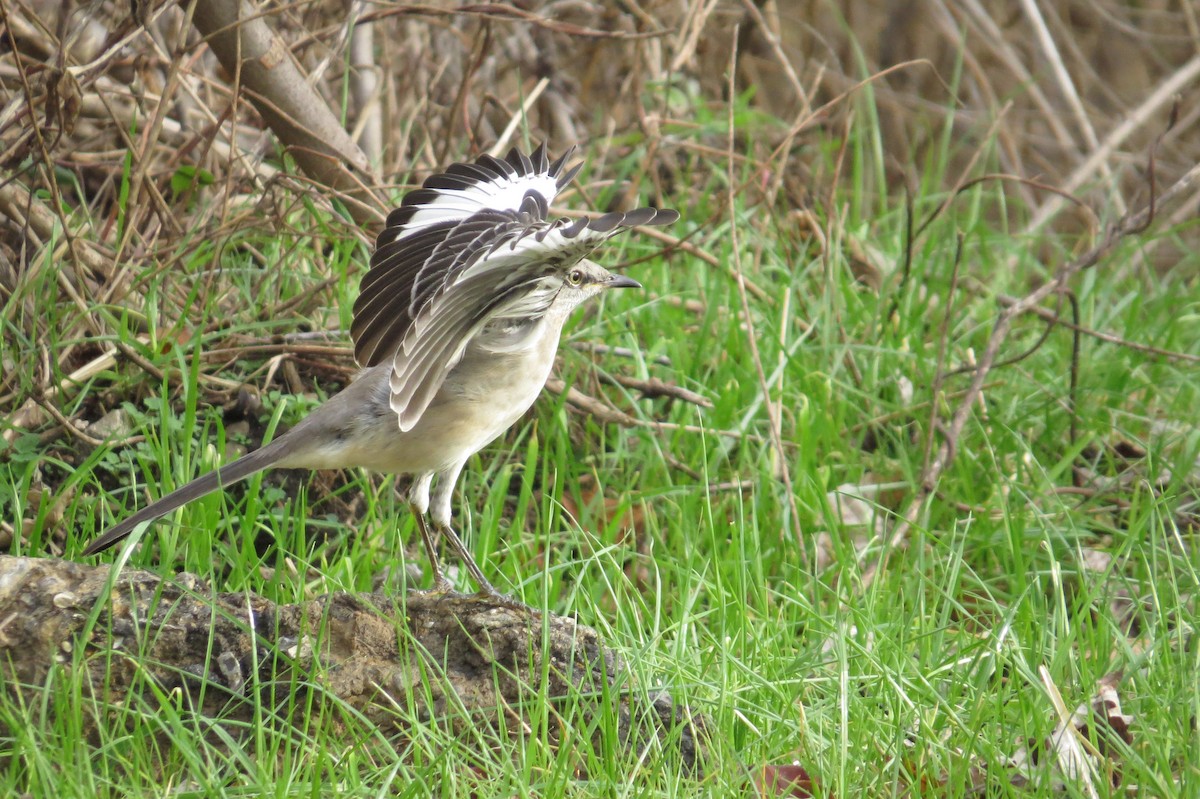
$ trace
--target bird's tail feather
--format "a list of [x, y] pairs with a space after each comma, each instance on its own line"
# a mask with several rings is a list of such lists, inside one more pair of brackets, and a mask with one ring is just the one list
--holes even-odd
[[224, 488], [277, 464], [289, 448], [284, 436], [226, 465], [205, 474], [153, 502], [110, 528], [88, 545], [83, 552], [85, 556], [95, 554], [111, 547], [129, 535], [138, 524], [154, 520], [181, 507], [191, 501], [214, 491]]

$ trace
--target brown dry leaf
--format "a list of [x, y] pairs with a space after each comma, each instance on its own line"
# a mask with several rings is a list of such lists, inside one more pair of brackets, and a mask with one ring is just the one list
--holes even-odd
[[[909, 488], [907, 483], [897, 481], [885, 482], [878, 476], [868, 472], [858, 484], [843, 483], [827, 494], [826, 499], [828, 506], [833, 512], [839, 536], [850, 535], [856, 553], [861, 554], [871, 541], [886, 534], [889, 512], [899, 505]], [[828, 567], [835, 561], [834, 532], [821, 530], [814, 533], [815, 565], [818, 570]]]
[[586, 510], [592, 514], [598, 514], [603, 521], [603, 526], [615, 526], [622, 531], [618, 543], [626, 543], [631, 532], [635, 541], [640, 542], [644, 533], [645, 511], [641, 503], [624, 506], [621, 500], [603, 497], [592, 476], [585, 476], [579, 480], [579, 493], [582, 500], [582, 507], [570, 493], [564, 493], [561, 504], [570, 516], [581, 519], [582, 511]]
[[818, 531], [813, 538], [813, 545], [815, 553], [814, 566], [818, 573], [830, 567], [836, 561], [833, 535], [826, 531]]
[[42, 528], [46, 531], [57, 531], [56, 541], [66, 534], [60, 529], [65, 509], [74, 499], [78, 491], [78, 485], [73, 484], [62, 490], [53, 490], [44, 482], [42, 472], [40, 468], [35, 471], [26, 500], [26, 514], [22, 520], [21, 536], [28, 541], [38, 520], [39, 511], [43, 504], [48, 502], [49, 506], [42, 520]]
[[1107, 573], [1111, 567], [1113, 558], [1110, 553], [1090, 547], [1082, 547], [1081, 552], [1081, 564], [1085, 571], [1102, 575]]
[[108, 441], [120, 441], [133, 435], [136, 428], [136, 423], [131, 414], [122, 407], [118, 407], [110, 410], [99, 419], [90, 423], [85, 423], [81, 425], [86, 433], [96, 439]]
[[876, 292], [881, 288], [885, 274], [889, 271], [885, 265], [887, 260], [881, 251], [865, 240], [861, 241], [851, 235], [846, 238], [846, 252], [849, 257], [849, 265], [852, 273], [857, 281]]
[[1032, 741], [1018, 750], [1008, 763], [1015, 771], [1009, 781], [1014, 785], [1021, 786], [1038, 783], [1050, 775], [1052, 791], [1065, 792], [1068, 784], [1074, 785], [1087, 796], [1098, 796], [1097, 782], [1106, 777], [1113, 788], [1120, 786], [1121, 772], [1117, 756], [1116, 739], [1131, 745], [1133, 738], [1130, 729], [1134, 717], [1123, 713], [1117, 689], [1122, 677], [1122, 672], [1110, 673], [1097, 681], [1095, 694], [1087, 701], [1080, 704], [1071, 713], [1063, 713], [1064, 708], [1046, 671], [1042, 669], [1043, 681], [1060, 710], [1061, 720], [1052, 733], [1042, 741]]
[[866, 528], [874, 532], [880, 532], [881, 521], [877, 506], [858, 493], [858, 487], [843, 483], [827, 495], [827, 499], [837, 515], [838, 522], [843, 526]]
[[814, 796], [814, 782], [804, 767], [794, 763], [785, 765], [765, 765], [755, 779], [755, 789], [760, 797], [796, 797], [802, 799], [807, 799]]
[[46, 421], [46, 413], [34, 399], [27, 399], [17, 411], [10, 415], [5, 424], [5, 428], [0, 435], [0, 440], [9, 445], [13, 443], [23, 430], [35, 429]]
[[[857, 281], [877, 293], [882, 285], [884, 276], [890, 272], [889, 260], [880, 249], [844, 230], [840, 234], [851, 272]], [[792, 220], [796, 223], [797, 229], [802, 236], [815, 242], [823, 252], [826, 248], [829, 237], [814, 213], [807, 209], [797, 209], [791, 213]]]
[[[624, 505], [621, 500], [605, 497], [592, 476], [587, 475], [579, 480], [579, 493], [582, 505], [569, 493], [564, 493], [562, 499], [563, 508], [573, 518], [582, 520], [584, 510], [593, 518], [604, 519], [596, 526], [605, 527], [614, 526], [619, 533], [615, 542], [641, 555], [649, 554], [650, 549], [645, 528], [645, 505], [641, 502], [631, 505]], [[651, 575], [644, 558], [632, 558], [624, 570], [631, 583], [643, 587], [649, 584]]]

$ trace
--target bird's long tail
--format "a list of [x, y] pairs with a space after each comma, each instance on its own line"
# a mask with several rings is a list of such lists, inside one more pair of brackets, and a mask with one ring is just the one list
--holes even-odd
[[286, 436], [277, 439], [259, 449], [247, 454], [229, 464], [205, 474], [153, 502], [110, 528], [88, 545], [83, 552], [84, 556], [94, 554], [110, 548], [129, 535], [136, 526], [144, 522], [152, 521], [180, 507], [197, 498], [240, 481], [277, 464], [290, 448]]

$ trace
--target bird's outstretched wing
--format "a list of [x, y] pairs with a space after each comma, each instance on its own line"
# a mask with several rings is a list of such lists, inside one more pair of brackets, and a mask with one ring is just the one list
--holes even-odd
[[472, 164], [459, 163], [426, 180], [422, 188], [408, 194], [378, 238], [368, 274], [362, 280], [351, 330], [357, 360], [365, 367], [392, 360], [392, 405], [403, 431], [414, 427], [470, 341], [490, 320], [503, 317], [534, 320], [546, 312], [556, 293], [555, 275], [560, 276], [610, 236], [636, 225], [668, 224], [678, 218], [677, 212], [646, 208], [589, 219], [548, 221], [549, 206], [558, 192], [577, 174], [579, 167], [563, 171], [569, 152], [550, 164], [543, 145], [528, 156], [514, 149], [502, 160], [485, 155]]

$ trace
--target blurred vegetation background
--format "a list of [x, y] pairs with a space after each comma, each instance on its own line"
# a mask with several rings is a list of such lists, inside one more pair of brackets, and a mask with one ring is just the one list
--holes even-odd
[[[1200, 10], [1192, 0], [842, 0], [515, 0], [507, 3], [213, 2], [0, 0], [0, 542], [15, 554], [72, 556], [113, 518], [268, 436], [353, 376], [348, 315], [383, 213], [405, 190], [454, 160], [546, 141], [553, 155], [577, 144], [588, 165], [560, 204], [576, 213], [647, 203], [681, 210], [677, 227], [630, 236], [613, 259], [647, 285], [645, 295], [582, 314], [547, 400], [468, 470], [462, 495], [475, 545], [528, 601], [582, 614], [644, 670], [706, 706], [730, 764], [802, 759], [839, 795], [897, 795], [896, 786], [940, 786], [948, 796], [1019, 780], [978, 766], [1012, 759], [1060, 721], [1042, 689], [1086, 699], [1100, 676], [1128, 668], [1154, 747], [1121, 742], [1128, 785], [1195, 785], [1195, 611], [1198, 486], [1197, 186], [1187, 182], [1152, 225], [1014, 323], [983, 386], [967, 389], [1000, 314], [1104, 238], [1108, 227], [1200, 163]], [[388, 584], [412, 523], [378, 476], [271, 477], [228, 500], [247, 502], [244, 515], [223, 514], [220, 497], [154, 529], [133, 563], [192, 569], [230, 589], [271, 593], [282, 602], [316, 592]], [[468, 789], [525, 795], [528, 773], [433, 736], [396, 766], [411, 778], [467, 779]], [[33, 726], [1, 738], [14, 754], [6, 786], [29, 791], [76, 752]], [[179, 752], [172, 767], [194, 779], [210, 759], [235, 784], [255, 767], [215, 753], [190, 726], [165, 729], [153, 709], [124, 720], [168, 736]], [[259, 65], [298, 76], [264, 88], [217, 56], [222, 35], [241, 25], [261, 32]], [[319, 793], [325, 761], [308, 761], [290, 726], [264, 724], [263, 752], [296, 751]], [[338, 775], [368, 793], [387, 777], [377, 758], [339, 760]], [[79, 792], [118, 791], [128, 771], [103, 759]], [[579, 765], [536, 750], [528, 762], [569, 783]], [[52, 683], [45, 707], [79, 708], [80, 686]], [[690, 783], [659, 775], [663, 794], [692, 795]], [[27, 716], [24, 706], [0, 704], [0, 720]], [[735, 777], [706, 786], [726, 796]], [[1088, 335], [1079, 346], [1063, 320]]]

